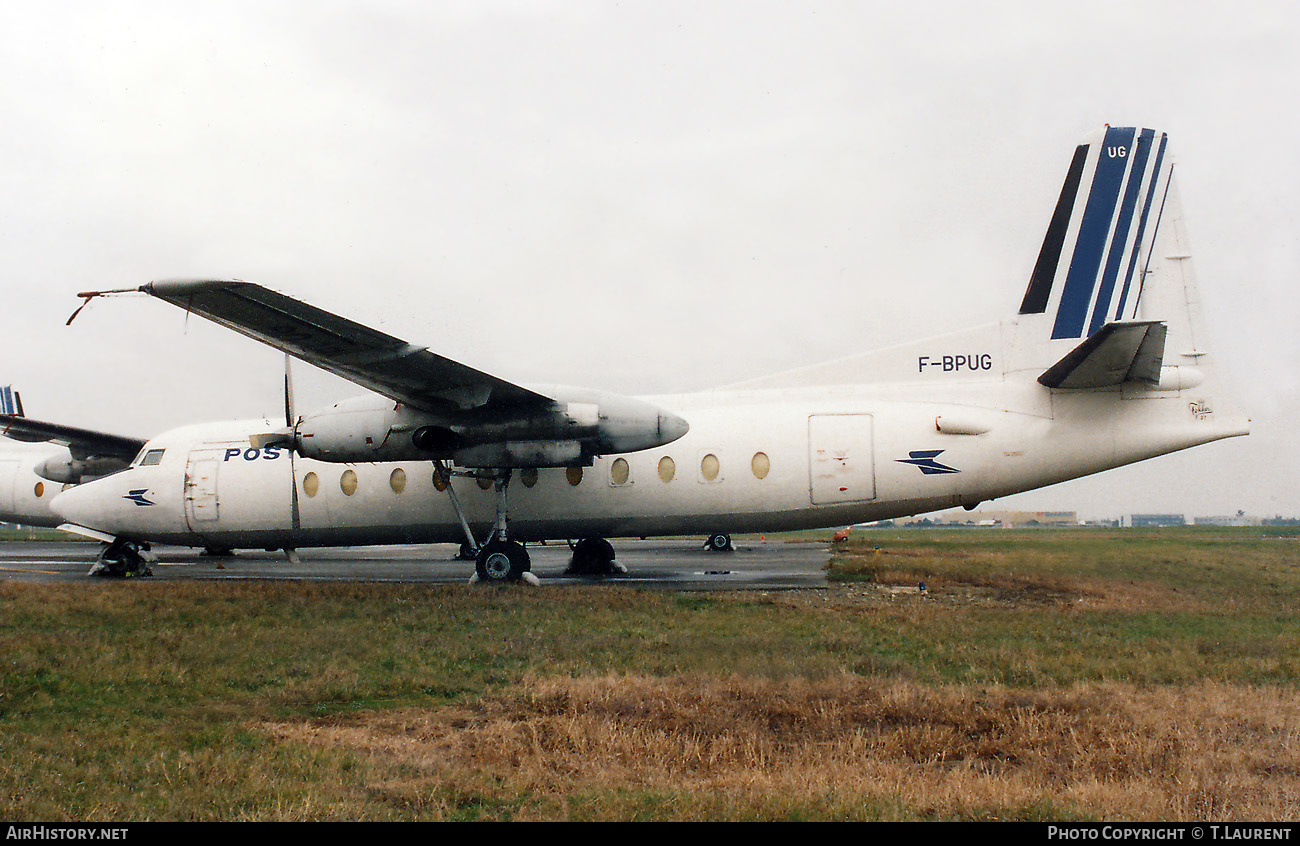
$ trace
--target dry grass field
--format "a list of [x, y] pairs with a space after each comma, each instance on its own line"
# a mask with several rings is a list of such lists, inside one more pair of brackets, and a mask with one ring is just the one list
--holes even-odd
[[1285, 820], [1300, 817], [1300, 542], [1251, 529], [1171, 531], [873, 531], [859, 535], [833, 558], [830, 590], [785, 593], [680, 594], [605, 586], [525, 590], [350, 584], [182, 584], [0, 585], [0, 815], [12, 820], [256, 819], [765, 820]]

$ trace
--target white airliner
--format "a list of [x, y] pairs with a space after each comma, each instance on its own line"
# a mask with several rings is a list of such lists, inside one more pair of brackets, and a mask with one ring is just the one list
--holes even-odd
[[50, 510], [50, 503], [64, 487], [108, 475], [126, 468], [145, 443], [145, 439], [131, 438], [30, 419], [24, 415], [20, 394], [9, 386], [0, 386], [0, 433], [11, 439], [33, 445], [25, 449], [13, 448], [0, 452], [0, 521], [50, 527], [59, 525], [63, 520]]
[[1108, 126], [1088, 136], [1075, 151], [1018, 314], [1000, 323], [699, 393], [636, 399], [559, 386], [517, 386], [254, 284], [237, 281], [162, 281], [132, 289], [172, 303], [354, 381], [380, 395], [345, 401], [274, 428], [262, 422], [202, 425], [169, 431], [144, 445], [127, 470], [67, 489], [52, 503], [65, 528], [106, 542], [99, 565], [112, 572], [138, 572], [140, 545], [151, 542], [220, 548], [300, 548], [312, 546], [459, 541], [475, 552], [478, 579], [517, 580], [530, 570], [525, 541], [576, 539], [575, 567], [599, 571], [616, 566], [608, 538], [789, 530], [850, 524], [975, 504], [1247, 432], [1249, 424], [1220, 392], [1206, 338], [1165, 134], [1148, 129]]

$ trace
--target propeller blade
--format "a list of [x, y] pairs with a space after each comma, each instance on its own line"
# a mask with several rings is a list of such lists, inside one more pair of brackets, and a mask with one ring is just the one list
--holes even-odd
[[295, 414], [295, 409], [291, 362], [291, 356], [286, 353], [284, 357], [285, 364], [284, 387], [285, 421], [287, 427], [293, 429], [299, 422]]

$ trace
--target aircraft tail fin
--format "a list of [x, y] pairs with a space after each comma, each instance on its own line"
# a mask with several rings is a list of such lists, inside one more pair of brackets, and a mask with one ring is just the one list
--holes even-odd
[[1198, 293], [1166, 133], [1146, 128], [1107, 126], [1086, 136], [1075, 150], [1019, 310], [1015, 350], [1007, 370], [1031, 370], [1041, 384], [1056, 388], [1102, 388], [1124, 383], [1144, 383], [1153, 388], [1183, 386], [1202, 377], [1209, 363]]
[[13, 389], [9, 384], [5, 386], [0, 386], [0, 414], [7, 414], [21, 417], [25, 416], [22, 405], [21, 397], [19, 393]]

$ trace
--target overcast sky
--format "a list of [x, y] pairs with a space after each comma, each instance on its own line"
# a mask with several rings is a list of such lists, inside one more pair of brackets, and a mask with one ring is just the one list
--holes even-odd
[[[1075, 143], [1101, 123], [1149, 125], [1170, 134], [1215, 353], [1254, 423], [1254, 435], [998, 502], [996, 507], [1074, 509], [1088, 517], [1166, 511], [1300, 515], [1300, 462], [1289, 425], [1300, 418], [1300, 327], [1296, 86], [1300, 76], [1300, 28], [1291, 3], [727, 2], [525, 2], [260, 2], [2, 3], [0, 7], [0, 242], [7, 362], [0, 379], [21, 389], [29, 416], [146, 437], [187, 422], [280, 414], [281, 357], [275, 352], [151, 299], [98, 300], [65, 329], [77, 292], [190, 275], [254, 280], [511, 380], [572, 383], [639, 395], [701, 389], [1014, 315]], [[323, 405], [356, 392], [346, 383], [299, 368], [300, 405]]]

